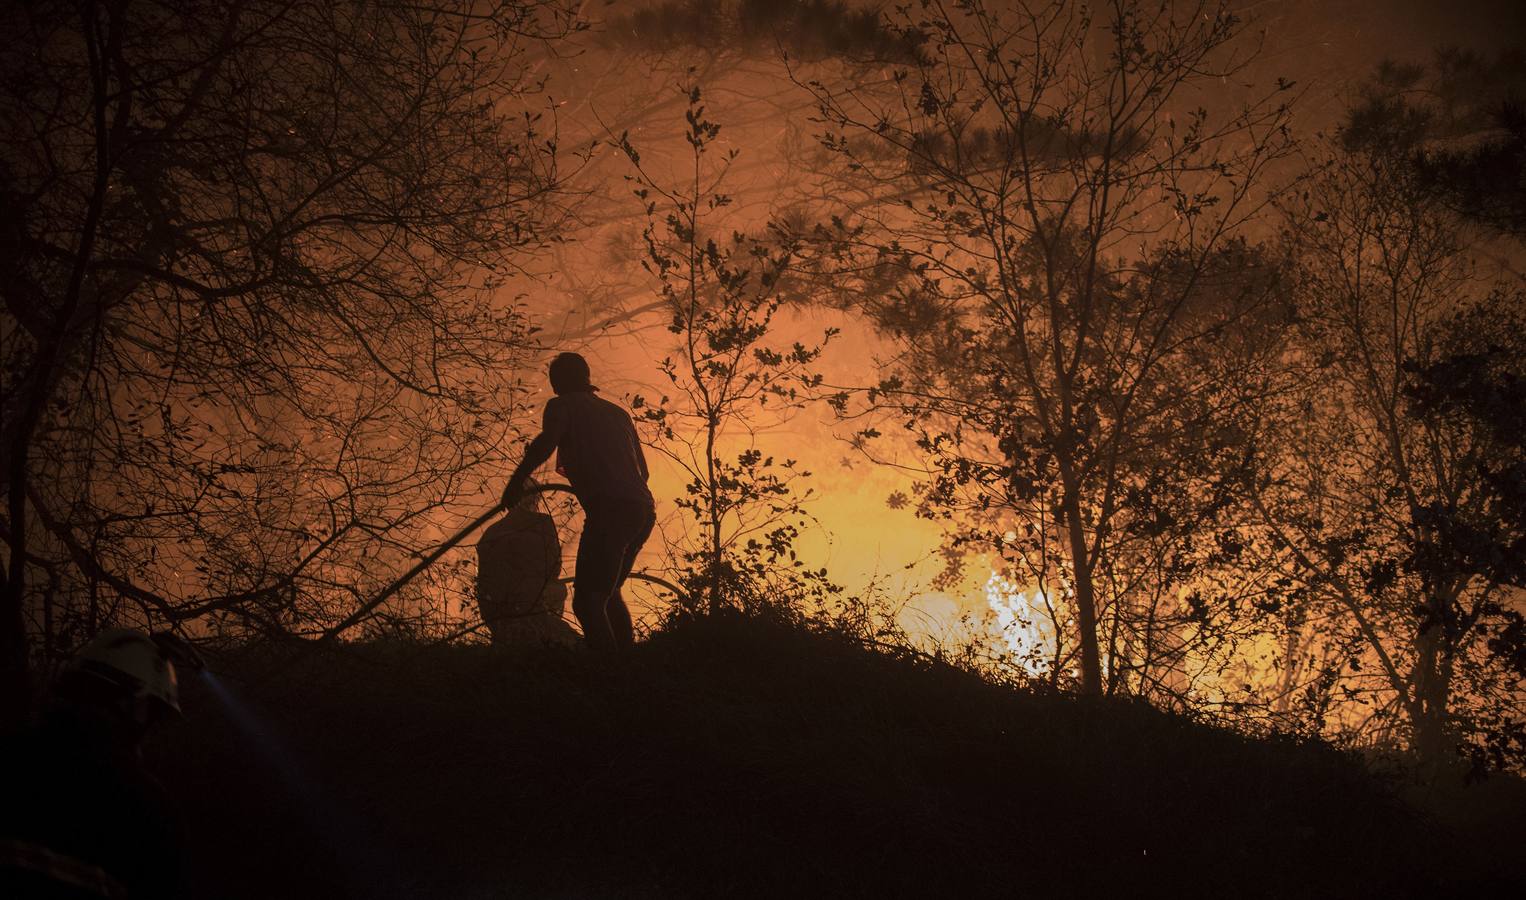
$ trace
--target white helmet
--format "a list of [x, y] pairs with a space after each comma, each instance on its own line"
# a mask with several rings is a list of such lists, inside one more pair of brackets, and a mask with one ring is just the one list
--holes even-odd
[[99, 677], [118, 685], [137, 699], [158, 701], [179, 713], [178, 681], [175, 666], [161, 646], [144, 633], [128, 629], [109, 629], [101, 632], [78, 652], [73, 668], [77, 671]]

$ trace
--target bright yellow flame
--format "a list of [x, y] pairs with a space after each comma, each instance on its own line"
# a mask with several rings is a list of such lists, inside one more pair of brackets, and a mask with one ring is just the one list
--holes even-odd
[[1037, 588], [1025, 593], [1020, 585], [999, 572], [993, 570], [984, 587], [987, 605], [995, 617], [997, 647], [1005, 653], [1010, 663], [1032, 675], [1047, 674], [1052, 666], [1056, 644], [1057, 630], [1051, 608], [1043, 591]]

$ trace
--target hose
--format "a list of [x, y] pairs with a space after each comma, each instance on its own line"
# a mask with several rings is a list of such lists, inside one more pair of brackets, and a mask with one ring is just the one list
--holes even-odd
[[[335, 626], [329, 629], [318, 639], [318, 643], [328, 643], [340, 634], [357, 624], [379, 606], [459, 543], [505, 510], [502, 506], [496, 506], [471, 522], [432, 551], [401, 576]], [[557, 491], [572, 492], [572, 487], [562, 484], [544, 484], [531, 487], [524, 491], [524, 496], [546, 492]]]

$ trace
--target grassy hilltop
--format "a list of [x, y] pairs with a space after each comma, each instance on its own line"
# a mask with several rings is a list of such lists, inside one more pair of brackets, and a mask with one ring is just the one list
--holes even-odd
[[1092, 702], [1000, 688], [954, 668], [864, 649], [849, 640], [775, 624], [721, 619], [691, 623], [657, 635], [617, 667], [580, 653], [550, 650], [516, 656], [481, 647], [360, 646], [340, 655], [249, 650], [220, 662], [232, 705], [204, 684], [186, 685], [188, 718], [157, 740], [149, 763], [163, 773], [187, 823], [188, 867], [198, 896], [221, 897], [1104, 897], [1370, 897], [1512, 895], [1521, 872], [1511, 856], [1526, 820], [1519, 783], [1499, 778], [1416, 806], [1349, 757], [1317, 744], [1250, 739], [1126, 702]]

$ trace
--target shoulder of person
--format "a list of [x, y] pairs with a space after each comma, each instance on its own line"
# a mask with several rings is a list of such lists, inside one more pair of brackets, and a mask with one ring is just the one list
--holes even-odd
[[624, 403], [607, 398], [600, 395], [591, 395], [595, 397], [600, 404], [607, 408], [613, 409], [629, 415], [628, 408]]
[[543, 421], [547, 423], [564, 420], [575, 413], [568, 395], [554, 395], [545, 404], [543, 415]]

